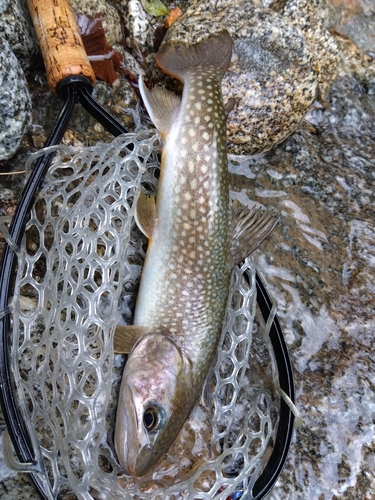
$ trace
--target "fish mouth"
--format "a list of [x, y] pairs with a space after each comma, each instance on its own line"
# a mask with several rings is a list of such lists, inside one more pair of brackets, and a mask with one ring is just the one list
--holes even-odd
[[114, 440], [118, 460], [126, 475], [136, 477], [140, 477], [147, 473], [154, 463], [151, 446], [149, 442], [142, 445], [139, 433], [143, 431], [138, 427], [143, 425], [139, 422], [134, 399], [133, 394], [129, 387], [126, 386], [120, 389], [120, 395], [116, 419]]
[[147, 445], [142, 447], [137, 456], [134, 464], [133, 475], [139, 477], [145, 475], [151, 468], [155, 463], [152, 453], [151, 446]]
[[114, 441], [115, 441], [115, 448], [119, 462], [126, 475], [135, 475], [135, 466], [138, 453], [133, 454], [137, 447], [138, 423], [133, 396], [131, 391], [128, 387], [120, 388], [120, 395], [116, 417]]

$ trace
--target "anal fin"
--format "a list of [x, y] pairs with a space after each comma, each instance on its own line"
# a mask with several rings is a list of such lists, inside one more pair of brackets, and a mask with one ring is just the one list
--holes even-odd
[[135, 325], [117, 325], [116, 329], [113, 342], [114, 352], [118, 353], [127, 354], [131, 351], [137, 341], [148, 332], [148, 328], [146, 327]]
[[236, 200], [232, 203], [232, 213], [233, 235], [231, 251], [232, 257], [232, 262], [233, 266], [237, 265], [257, 249], [264, 240], [272, 231], [280, 219], [276, 214], [268, 209], [264, 210], [255, 206], [250, 209]]
[[146, 196], [141, 190], [139, 197], [137, 201], [135, 213], [135, 219], [137, 224], [139, 228], [146, 237], [150, 239], [152, 235], [156, 220], [156, 209], [155, 198], [152, 196]]

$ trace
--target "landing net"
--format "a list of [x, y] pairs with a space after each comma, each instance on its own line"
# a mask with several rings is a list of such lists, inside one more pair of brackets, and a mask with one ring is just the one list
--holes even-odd
[[277, 427], [278, 401], [271, 382], [274, 375], [272, 355], [255, 320], [257, 312], [254, 264], [249, 258], [233, 271], [226, 315], [216, 361], [211, 369], [201, 398], [166, 457], [151, 473], [139, 479], [126, 477], [117, 461], [113, 444], [113, 433], [118, 393], [125, 359], [113, 353], [112, 341], [116, 325], [130, 321], [145, 250], [145, 241], [133, 224], [135, 203], [141, 188], [148, 193], [156, 193], [159, 165], [160, 140], [157, 134], [144, 132], [119, 137], [111, 143], [85, 148], [53, 147], [58, 151], [33, 208], [21, 248], [18, 252], [18, 268], [12, 305], [12, 341], [11, 362], [22, 412], [33, 444], [40, 475], [50, 498], [109, 499], [205, 499], [252, 498], [251, 491], [269, 456]]

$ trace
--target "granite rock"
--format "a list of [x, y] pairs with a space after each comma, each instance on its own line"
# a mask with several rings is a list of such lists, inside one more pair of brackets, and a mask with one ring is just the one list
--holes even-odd
[[334, 21], [334, 16], [332, 11], [324, 0], [287, 0], [276, 3], [274, 8], [287, 19], [292, 24], [301, 30], [312, 48], [318, 74], [319, 90], [319, 97], [321, 101], [326, 102], [332, 82], [337, 75], [339, 60], [339, 52], [337, 44], [334, 38], [327, 29]]
[[227, 29], [233, 37], [233, 52], [232, 63], [223, 80], [223, 93], [225, 101], [231, 98], [235, 99], [235, 107], [228, 117], [227, 127], [229, 152], [237, 154], [256, 154], [269, 149], [287, 137], [297, 126], [315, 99], [317, 88], [317, 75], [315, 71], [315, 60], [310, 46], [300, 31], [279, 15], [271, 10], [254, 7], [251, 1], [244, 0], [231, 5], [227, 3], [222, 7], [220, 2], [202, 2], [196, 7], [189, 8], [169, 29], [163, 43], [179, 42], [196, 43], [210, 35]]
[[375, 370], [373, 351], [373, 340], [375, 333], [374, 303], [375, 297], [374, 275], [375, 235], [374, 130], [375, 99], [363, 91], [353, 78], [344, 77], [333, 83], [328, 107], [315, 128], [301, 128], [282, 144], [260, 158], [247, 160], [246, 166], [232, 167], [235, 197], [243, 201], [252, 200], [278, 210], [282, 217], [281, 225], [257, 253], [257, 261], [279, 306], [278, 313], [291, 354], [297, 390], [297, 404], [304, 422], [297, 432], [286, 467], [276, 486], [267, 499], [272, 500], [296, 500], [308, 498], [331, 500], [354, 500], [371, 498], [375, 487], [373, 456], [375, 447], [373, 415], [375, 410], [373, 381]]
[[36, 39], [35, 33], [32, 27], [31, 19], [27, 8], [27, 4], [21, 0], [0, 0], [0, 37], [4, 38], [8, 43], [11, 49], [19, 60], [23, 69], [26, 70], [30, 67], [34, 59], [35, 54], [39, 53], [39, 48]]
[[31, 102], [26, 80], [20, 64], [7, 43], [4, 39], [0, 38], [0, 106], [2, 118], [0, 125], [0, 159], [8, 159], [15, 153], [30, 123], [31, 113]]
[[332, 29], [331, 31], [333, 36], [334, 36], [339, 47], [341, 56], [340, 61], [339, 72], [340, 76], [345, 76], [352, 75], [360, 82], [367, 85], [375, 85], [375, 58], [356, 45], [354, 42], [344, 35]]
[[334, 6], [337, 13], [335, 28], [342, 34], [347, 36], [359, 47], [363, 50], [370, 52], [373, 57], [375, 54], [374, 48], [375, 46], [375, 32], [374, 28], [375, 16], [375, 4], [373, 0], [361, 0], [357, 1], [339, 0], [326, 0], [330, 5]]
[[129, 38], [132, 40], [136, 40], [140, 45], [144, 47], [149, 43], [151, 38], [149, 21], [151, 16], [147, 14], [143, 8], [140, 0], [114, 0], [114, 4], [118, 7], [119, 11], [123, 16], [127, 28], [129, 32]]
[[99, 13], [103, 15], [101, 17], [106, 40], [108, 45], [112, 46], [120, 41], [122, 37], [120, 17], [118, 10], [112, 5], [104, 0], [69, 0], [74, 11], [78, 13], [94, 16]]

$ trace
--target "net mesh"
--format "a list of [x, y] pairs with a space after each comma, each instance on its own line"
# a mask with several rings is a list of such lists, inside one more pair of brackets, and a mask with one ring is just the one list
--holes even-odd
[[[112, 340], [116, 325], [130, 320], [144, 255], [145, 241], [133, 224], [135, 202], [141, 188], [150, 194], [156, 191], [159, 166], [160, 139], [157, 134], [144, 132], [119, 137], [111, 143], [78, 149], [60, 147], [34, 205], [21, 249], [18, 253], [18, 268], [12, 305], [12, 343], [11, 360], [20, 404], [34, 446], [39, 469], [49, 497], [89, 499], [102, 498], [117, 499], [229, 499], [234, 494], [250, 498], [253, 485], [267, 461], [277, 426], [278, 399], [263, 380], [272, 378], [272, 356], [255, 322], [256, 311], [255, 268], [250, 259], [233, 271], [226, 315], [216, 360], [210, 371], [201, 398], [166, 457], [152, 472], [141, 478], [130, 478], [124, 475], [116, 459], [113, 443], [114, 419], [124, 360], [123, 356], [113, 354]], [[266, 377], [256, 369], [258, 359], [269, 368]]]

